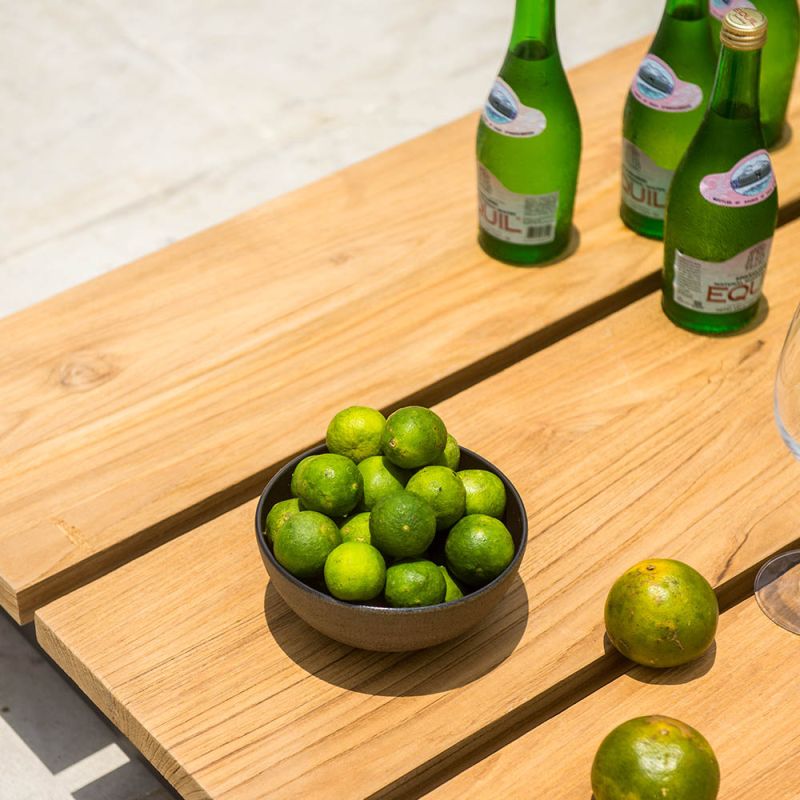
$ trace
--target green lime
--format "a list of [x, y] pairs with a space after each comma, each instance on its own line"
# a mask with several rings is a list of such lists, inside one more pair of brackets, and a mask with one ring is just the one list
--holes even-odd
[[326, 443], [329, 451], [349, 458], [357, 463], [368, 457], [381, 454], [381, 438], [386, 421], [382, 413], [372, 408], [360, 406], [352, 406], [337, 413], [329, 424], [326, 435]]
[[362, 507], [368, 510], [372, 509], [377, 501], [389, 494], [404, 488], [409, 476], [407, 472], [396, 466], [383, 456], [373, 456], [365, 459], [358, 464], [358, 468], [362, 476], [363, 482], [363, 492]]
[[369, 524], [370, 512], [362, 512], [348, 519], [340, 528], [343, 541], [348, 542], [363, 542], [369, 544], [371, 543]]
[[300, 511], [289, 518], [278, 531], [274, 543], [274, 554], [277, 561], [294, 576], [303, 579], [312, 579], [322, 575], [326, 559], [333, 549], [342, 542], [338, 527], [331, 519], [315, 511]]
[[446, 583], [441, 571], [433, 562], [425, 560], [408, 560], [390, 566], [386, 572], [385, 599], [391, 607], [415, 607], [433, 605], [444, 602], [446, 592]]
[[436, 525], [438, 531], [451, 527], [464, 515], [466, 498], [464, 485], [452, 469], [442, 466], [428, 466], [415, 473], [409, 480], [406, 486], [406, 490], [424, 499], [433, 509], [436, 516]]
[[447, 441], [447, 430], [441, 418], [429, 409], [418, 406], [409, 406], [396, 411], [387, 418], [381, 441], [382, 452], [393, 464], [405, 469], [413, 469], [432, 464], [439, 458], [443, 452]]
[[446, 586], [446, 592], [444, 602], [450, 602], [462, 598], [464, 595], [462, 590], [453, 579], [447, 570], [445, 566], [438, 566], [444, 577]]
[[483, 514], [501, 519], [505, 511], [506, 501], [506, 491], [503, 481], [495, 474], [485, 470], [475, 469], [471, 470], [464, 470], [457, 473], [463, 484], [466, 491], [466, 514]]
[[445, 546], [445, 552], [448, 569], [457, 578], [469, 586], [477, 587], [487, 584], [503, 572], [513, 559], [515, 551], [514, 541], [504, 524], [495, 518], [480, 514], [467, 515], [457, 523], [448, 534]]
[[376, 503], [371, 513], [370, 520], [371, 543], [385, 555], [394, 558], [400, 558], [420, 555], [427, 549], [435, 537], [436, 529], [436, 517], [434, 511], [426, 502], [416, 495], [407, 491], [399, 491], [385, 497]]
[[606, 600], [605, 611], [606, 630], [612, 643], [623, 655], [640, 664], [655, 667], [672, 667], [692, 661], [704, 653], [714, 640], [719, 616], [717, 599], [710, 585], [700, 573], [682, 562], [666, 559], [651, 559], [637, 564], [625, 572], [613, 585]]
[[717, 799], [720, 782], [719, 764], [709, 743], [698, 731], [682, 722], [665, 716], [650, 716], [632, 719], [612, 730], [600, 745], [592, 765], [591, 784], [596, 800], [707, 800]]
[[302, 506], [297, 498], [290, 498], [290, 499], [279, 502], [272, 506], [266, 518], [266, 535], [270, 544], [274, 544], [274, 539], [277, 532], [290, 517], [302, 510]]
[[437, 465], [448, 467], [454, 471], [458, 470], [461, 455], [460, 448], [456, 440], [452, 435], [448, 433], [444, 451], [434, 463]]
[[322, 454], [304, 459], [293, 472], [291, 483], [291, 490], [302, 502], [306, 508], [334, 517], [344, 516], [354, 509], [361, 498], [363, 485], [361, 474], [353, 461], [339, 454]]
[[366, 543], [357, 541], [346, 541], [335, 548], [329, 555], [324, 566], [324, 579], [329, 592], [338, 599], [349, 601], [367, 601], [376, 597], [383, 591], [386, 577], [386, 568], [384, 558], [376, 548]]
[[320, 456], [318, 455], [311, 455], [303, 458], [295, 468], [292, 475], [292, 484], [297, 480], [301, 480], [305, 470], [312, 462]]

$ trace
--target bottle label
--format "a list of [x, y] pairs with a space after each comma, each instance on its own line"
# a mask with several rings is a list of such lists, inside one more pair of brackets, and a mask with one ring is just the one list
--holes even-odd
[[727, 13], [727, 12], [736, 8], [747, 8], [754, 9], [755, 5], [749, 0], [709, 0], [709, 13], [715, 18], [721, 21]]
[[631, 85], [631, 92], [638, 101], [648, 107], [667, 112], [688, 112], [698, 107], [704, 98], [702, 88], [698, 85], [680, 80], [670, 66], [658, 56], [649, 53], [641, 63]]
[[485, 124], [494, 131], [507, 136], [522, 138], [537, 136], [545, 130], [547, 121], [543, 112], [538, 109], [524, 105], [519, 99], [513, 89], [502, 79], [497, 77], [483, 109], [482, 118]]
[[666, 197], [674, 172], [659, 166], [649, 156], [627, 139], [623, 139], [622, 192], [623, 203], [635, 212], [652, 219], [663, 220], [665, 215]]
[[559, 195], [558, 191], [535, 195], [521, 194], [510, 191], [483, 165], [479, 163], [478, 169], [479, 219], [480, 227], [493, 237], [510, 243], [526, 245], [538, 245], [552, 242], [555, 238]]
[[701, 181], [699, 187], [700, 192], [705, 199], [714, 204], [727, 207], [740, 207], [754, 205], [766, 199], [774, 192], [776, 185], [769, 154], [764, 148], [749, 154], [740, 160], [727, 172], [706, 175]]
[[722, 262], [707, 262], [689, 256], [676, 249], [674, 263], [673, 295], [676, 303], [692, 310], [710, 314], [727, 314], [741, 311], [757, 303], [761, 295], [761, 291], [772, 241], [771, 237]]

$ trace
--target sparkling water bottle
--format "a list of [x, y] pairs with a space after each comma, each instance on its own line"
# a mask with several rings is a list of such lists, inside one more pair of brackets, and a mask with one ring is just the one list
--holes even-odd
[[674, 175], [667, 204], [662, 282], [664, 312], [677, 325], [703, 333], [718, 333], [740, 329], [756, 315], [776, 221], [778, 208], [776, 184], [759, 119], [759, 85], [761, 54], [767, 31], [767, 18], [755, 9], [738, 8], [725, 15], [721, 31], [721, 51], [711, 100], [700, 127]]
[[478, 191], [479, 199], [479, 243], [490, 256], [513, 264], [536, 264], [554, 259], [563, 254], [570, 244], [573, 211], [581, 147], [581, 130], [576, 106], [560, 59], [556, 37], [554, 0], [517, 0], [512, 35], [507, 54], [485, 104], [477, 132]]
[[797, 0], [719, 0], [709, 0], [709, 9], [715, 48], [719, 49], [719, 33], [722, 19], [728, 11], [737, 7], [756, 8], [765, 14], [769, 21], [769, 36], [763, 51], [760, 87], [761, 121], [767, 148], [771, 148], [781, 140], [784, 132], [786, 111], [791, 93], [798, 56], [798, 46], [800, 42], [800, 17]]
[[713, 81], [716, 59], [711, 39], [706, 0], [668, 0], [656, 35], [631, 84], [623, 116], [622, 191], [620, 213], [623, 222], [638, 234], [662, 239], [667, 193], [674, 171], [701, 123]]

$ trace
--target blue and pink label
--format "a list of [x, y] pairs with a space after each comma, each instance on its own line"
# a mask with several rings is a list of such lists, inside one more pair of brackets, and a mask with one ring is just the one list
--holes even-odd
[[641, 63], [631, 85], [631, 93], [642, 104], [653, 109], [668, 112], [685, 112], [693, 110], [701, 104], [703, 99], [703, 90], [698, 85], [680, 80], [674, 71], [664, 60], [652, 54], [648, 54]]
[[740, 160], [727, 172], [706, 175], [701, 181], [699, 187], [700, 192], [705, 199], [714, 204], [727, 207], [740, 207], [754, 205], [766, 199], [775, 191], [776, 183], [769, 155], [766, 150], [760, 149], [749, 154]]
[[737, 8], [745, 8], [754, 9], [755, 5], [749, 0], [709, 0], [709, 12], [715, 18], [721, 21], [728, 12]]
[[498, 133], [511, 137], [524, 138], [536, 136], [540, 134], [545, 130], [547, 123], [544, 113], [540, 110], [523, 104], [517, 95], [508, 83], [498, 76], [486, 101], [482, 116], [484, 123], [490, 128]]

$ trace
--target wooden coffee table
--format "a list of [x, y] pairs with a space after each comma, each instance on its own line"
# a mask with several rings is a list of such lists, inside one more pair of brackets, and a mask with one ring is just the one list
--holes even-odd
[[[798, 796], [782, 756], [797, 748], [796, 704], [776, 700], [799, 679], [798, 641], [762, 618], [752, 599], [752, 579], [762, 561], [800, 541], [797, 469], [774, 429], [770, 391], [782, 339], [800, 295], [795, 277], [800, 228], [800, 149], [793, 142], [773, 155], [783, 210], [767, 277], [768, 313], [741, 335], [707, 339], [673, 327], [660, 312], [657, 275], [662, 245], [627, 232], [617, 216], [621, 110], [628, 82], [647, 44], [639, 41], [571, 72], [586, 139], [576, 215], [580, 246], [567, 259], [547, 267], [520, 270], [487, 259], [476, 245], [472, 115], [0, 322], [0, 400], [5, 426], [0, 474], [0, 603], [20, 622], [34, 618], [41, 645], [183, 795], [191, 798], [488, 796], [589, 797], [588, 768], [599, 740], [633, 708], [694, 718], [718, 750], [724, 773], [723, 797], [743, 797], [757, 781], [771, 799]], [[412, 401], [434, 405], [459, 440], [497, 464], [519, 488], [529, 513], [530, 540], [517, 583], [490, 618], [461, 640], [413, 654], [366, 654], [329, 641], [297, 619], [268, 584], [252, 530], [256, 494], [286, 459], [320, 440], [332, 413], [354, 402], [392, 409]], [[715, 660], [664, 673], [634, 669], [604, 643], [602, 605], [610, 584], [629, 564], [650, 556], [682, 558], [704, 573], [716, 588], [724, 611]], [[749, 670], [777, 729], [786, 737], [767, 758], [769, 725], [751, 726], [749, 738], [725, 735], [725, 724], [746, 726], [754, 705], [744, 697]], [[800, 124], [800, 94], [795, 93], [790, 118]], [[720, 698], [720, 719], [712, 719], [708, 698]], [[579, 747], [569, 743], [586, 726]]]

